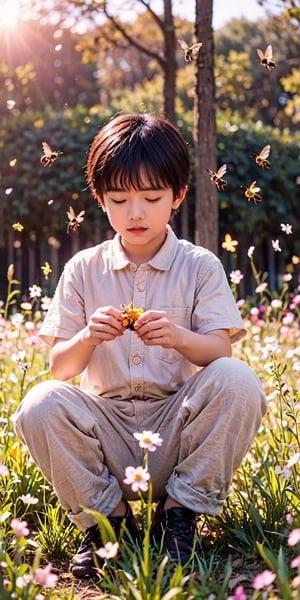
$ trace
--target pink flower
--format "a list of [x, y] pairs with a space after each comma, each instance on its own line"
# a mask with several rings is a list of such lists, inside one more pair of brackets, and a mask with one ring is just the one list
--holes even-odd
[[0, 477], [4, 477], [8, 475], [9, 474], [9, 470], [6, 466], [2, 461], [1, 459], [0, 462]]
[[156, 450], [161, 445], [163, 441], [159, 433], [152, 433], [152, 431], [145, 431], [145, 429], [142, 433], [138, 433], [138, 432], [133, 434], [135, 438], [139, 441], [139, 446], [148, 450], [152, 452]]
[[43, 569], [44, 568], [39, 568], [35, 571], [34, 576], [34, 582], [43, 587], [50, 588], [54, 588], [58, 579], [58, 576], [52, 572], [51, 573], [52, 566], [50, 563]]
[[20, 496], [20, 501], [21, 499], [24, 503], [25, 504], [32, 505], [38, 503], [38, 498], [34, 497], [29, 493], [28, 493], [25, 495]]
[[140, 490], [143, 491], [148, 491], [148, 480], [150, 479], [150, 475], [148, 471], [141, 466], [135, 468], [131, 466], [127, 466], [125, 472], [125, 476], [124, 483], [130, 485], [132, 490], [136, 492]]
[[13, 531], [16, 536], [19, 537], [25, 536], [29, 534], [29, 530], [27, 526], [27, 522], [26, 521], [22, 521], [16, 518], [13, 518], [10, 524]]
[[230, 278], [231, 282], [235, 284], [239, 284], [240, 282], [244, 277], [240, 270], [235, 270], [230, 273]]
[[247, 600], [247, 596], [242, 585], [238, 585], [234, 591], [234, 592], [233, 596], [229, 596], [228, 600]]
[[290, 564], [291, 568], [300, 568], [300, 555], [299, 555], [293, 559], [292, 560]]
[[260, 293], [264, 291], [268, 286], [269, 285], [265, 282], [263, 283], [262, 283], [256, 287], [255, 291], [256, 293]]
[[274, 581], [277, 575], [269, 570], [264, 570], [264, 571], [258, 574], [254, 579], [253, 584], [253, 588], [257, 590], [260, 590], [269, 587]]
[[289, 534], [287, 542], [289, 546], [293, 546], [300, 542], [300, 528], [294, 528]]
[[110, 541], [105, 544], [105, 546], [101, 548], [96, 551], [96, 554], [105, 559], [109, 559], [113, 558], [117, 555], [119, 547], [119, 543], [117, 542], [114, 543]]

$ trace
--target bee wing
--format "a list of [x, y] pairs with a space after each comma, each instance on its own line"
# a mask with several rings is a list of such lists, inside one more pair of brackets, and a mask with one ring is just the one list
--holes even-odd
[[178, 40], [177, 40], [183, 50], [188, 50], [189, 48], [189, 46], [186, 41], [182, 38], [178, 38]]
[[222, 177], [226, 172], [227, 170], [227, 166], [228, 165], [224, 164], [217, 170], [216, 175], [218, 178]]
[[250, 186], [249, 189], [252, 193], [257, 193], [259, 192], [261, 188], [257, 186], [256, 185], [256, 181], [253, 181]]
[[83, 211], [80, 211], [76, 218], [76, 219], [78, 222], [82, 222], [84, 220], [85, 210], [81, 210]]
[[257, 53], [261, 61], [262, 60], [265, 58], [263, 51], [259, 48], [257, 48]]
[[272, 45], [268, 45], [265, 50], [264, 54], [265, 58], [270, 59], [272, 59]]
[[67, 210], [67, 215], [70, 221], [71, 220], [76, 219], [76, 216], [73, 208], [71, 207], [73, 206], [70, 206], [68, 212]]
[[194, 52], [198, 52], [202, 46], [204, 44], [200, 43], [196, 43], [191, 46], [191, 50]]
[[42, 147], [45, 154], [48, 155], [52, 153], [52, 149], [51, 148], [47, 142], [42, 142]]
[[270, 153], [271, 147], [270, 145], [266, 145], [261, 151], [258, 156], [259, 158], [264, 159], [268, 158], [268, 157]]

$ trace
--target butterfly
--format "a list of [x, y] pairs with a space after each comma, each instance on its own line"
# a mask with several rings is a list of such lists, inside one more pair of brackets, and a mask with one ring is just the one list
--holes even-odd
[[83, 222], [84, 218], [85, 212], [84, 210], [79, 212], [77, 216], [74, 211], [74, 209], [70, 205], [68, 212], [67, 210], [67, 215], [69, 219], [69, 221], [67, 225], [67, 233], [70, 233], [78, 230], [80, 226], [80, 223]]
[[211, 182], [215, 184], [218, 190], [224, 190], [227, 184], [226, 180], [222, 179], [222, 177], [226, 172], [227, 168], [227, 164], [223, 164], [216, 172], [211, 170], [207, 170], [210, 176]]
[[245, 196], [247, 197], [248, 201], [253, 200], [254, 204], [255, 204], [262, 201], [262, 197], [260, 196], [258, 192], [260, 192], [261, 188], [256, 185], [256, 181], [253, 181], [249, 187], [241, 186], [240, 187], [245, 190]]
[[255, 153], [250, 156], [253, 158], [255, 158], [256, 164], [264, 169], [269, 168], [270, 168], [271, 164], [267, 159], [269, 156], [271, 148], [272, 147], [268, 144], [261, 150], [259, 154], [255, 154]]
[[259, 48], [257, 48], [257, 53], [259, 57], [260, 61], [260, 64], [266, 68], [268, 70], [270, 70], [277, 67], [277, 65], [272, 59], [272, 46], [268, 45], [265, 50], [264, 52]]
[[186, 41], [182, 38], [178, 38], [178, 42], [181, 47], [184, 51], [185, 59], [186, 62], [191, 62], [195, 56], [199, 51], [203, 44], [201, 43], [196, 43], [191, 46], [188, 45]]
[[62, 154], [62, 150], [55, 150], [57, 151], [52, 150], [48, 143], [46, 142], [42, 142], [42, 146], [44, 154], [43, 155], [40, 160], [41, 164], [44, 166], [51, 166], [57, 158], [58, 156]]

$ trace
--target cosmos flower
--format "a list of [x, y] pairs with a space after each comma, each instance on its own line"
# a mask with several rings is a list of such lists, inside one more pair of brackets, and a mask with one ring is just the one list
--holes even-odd
[[159, 433], [152, 433], [152, 431], [145, 431], [145, 429], [142, 433], [138, 433], [138, 432], [133, 434], [135, 438], [139, 441], [139, 446], [148, 450], [152, 452], [156, 450], [158, 448], [157, 447], [161, 446], [163, 440], [162, 439]]
[[117, 542], [114, 543], [110, 541], [108, 541], [105, 545], [105, 546], [97, 550], [96, 553], [99, 556], [104, 559], [111, 559], [113, 558], [117, 555], [119, 547], [119, 543]]
[[125, 476], [124, 483], [125, 483], [131, 486], [132, 491], [136, 492], [140, 490], [143, 491], [148, 491], [148, 480], [150, 479], [150, 475], [148, 471], [141, 466], [136, 467], [128, 466], [125, 471]]
[[255, 577], [253, 581], [253, 588], [257, 590], [260, 590], [269, 587], [274, 581], [276, 577], [276, 574], [269, 570], [264, 570]]

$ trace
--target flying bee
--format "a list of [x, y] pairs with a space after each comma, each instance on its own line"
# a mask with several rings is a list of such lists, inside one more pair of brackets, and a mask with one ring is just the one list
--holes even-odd
[[216, 172], [211, 170], [207, 170], [210, 176], [211, 182], [215, 184], [218, 190], [224, 190], [227, 184], [227, 182], [224, 178], [223, 180], [222, 177], [226, 172], [227, 168], [227, 164], [223, 164]]
[[262, 201], [262, 196], [257, 192], [260, 192], [261, 188], [256, 185], [256, 181], [253, 181], [249, 187], [241, 186], [240, 187], [245, 190], [245, 196], [247, 197], [248, 201], [252, 200], [255, 204]]
[[79, 212], [77, 216], [74, 211], [74, 210], [70, 205], [68, 212], [67, 210], [67, 215], [69, 219], [69, 221], [67, 225], [67, 233], [69, 233], [74, 232], [78, 230], [80, 226], [80, 223], [83, 222], [84, 218], [85, 212], [84, 210]]
[[264, 169], [270, 168], [271, 164], [267, 159], [269, 156], [271, 148], [272, 147], [268, 144], [261, 150], [259, 154], [255, 154], [255, 153], [251, 155], [251, 158], [255, 158], [256, 164]]
[[178, 38], [178, 42], [181, 47], [184, 51], [185, 61], [187, 62], [191, 62], [195, 56], [199, 51], [203, 44], [201, 43], [196, 43], [191, 46], [189, 46], [185, 40], [181, 38]]
[[264, 52], [259, 48], [257, 48], [257, 53], [258, 55], [260, 60], [260, 64], [266, 68], [268, 70], [272, 70], [272, 69], [277, 67], [277, 65], [272, 59], [272, 46], [268, 45], [265, 50]]
[[62, 154], [62, 150], [55, 150], [57, 151], [52, 150], [48, 143], [43, 141], [42, 145], [43, 151], [44, 153], [40, 160], [41, 164], [44, 166], [48, 166], [50, 167], [58, 157], [58, 156]]

